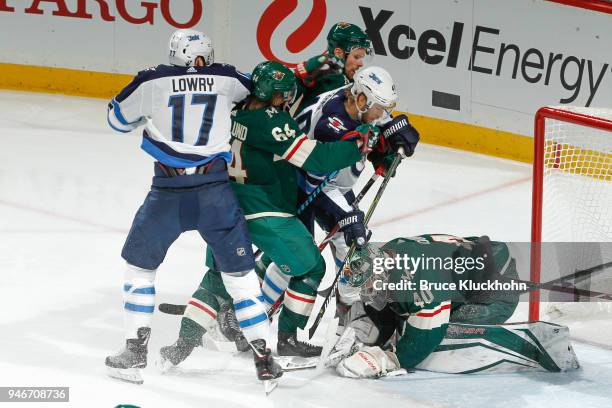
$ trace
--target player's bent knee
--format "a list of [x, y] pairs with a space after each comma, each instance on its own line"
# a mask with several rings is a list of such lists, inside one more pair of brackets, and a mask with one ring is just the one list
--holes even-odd
[[154, 282], [155, 280], [156, 270], [150, 270], [137, 267], [128, 263], [124, 275], [124, 293], [126, 305], [126, 309], [134, 309], [135, 312], [154, 312], [150, 309], [154, 306], [154, 299], [151, 301], [155, 294]]

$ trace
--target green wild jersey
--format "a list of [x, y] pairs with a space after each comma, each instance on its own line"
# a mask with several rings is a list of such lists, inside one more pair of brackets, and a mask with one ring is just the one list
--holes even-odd
[[256, 110], [240, 109], [232, 112], [231, 148], [233, 155], [233, 160], [228, 170], [234, 190], [243, 209], [247, 220], [265, 216], [277, 216], [286, 217], [295, 215], [297, 190], [295, 167], [314, 172], [326, 173], [350, 166], [361, 159], [362, 155], [355, 142], [338, 142], [321, 144], [308, 139], [288, 113], [273, 107], [265, 107]]
[[[414, 367], [426, 358], [440, 343], [444, 337], [452, 309], [459, 307], [465, 303], [478, 302], [483, 292], [473, 291], [468, 282], [481, 282], [503, 275], [516, 277], [515, 273], [508, 273], [509, 269], [515, 271], [515, 264], [505, 243], [491, 241], [488, 259], [492, 254], [493, 262], [488, 264], [477, 248], [478, 237], [464, 238], [440, 234], [435, 234], [406, 238], [398, 238], [385, 244], [382, 248], [385, 252], [402, 257], [406, 254], [411, 260], [408, 267], [402, 264], [400, 269], [395, 268], [390, 272], [389, 283], [413, 282], [415, 290], [404, 289], [387, 291], [389, 305], [394, 312], [404, 318], [406, 323], [403, 334], [397, 344], [397, 355], [403, 367], [408, 368]], [[489, 292], [487, 301], [491, 300]]]

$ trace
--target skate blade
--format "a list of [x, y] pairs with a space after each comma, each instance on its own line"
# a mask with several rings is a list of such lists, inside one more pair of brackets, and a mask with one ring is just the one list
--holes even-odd
[[278, 380], [276, 379], [272, 379], [274, 380], [265, 380], [263, 381], [264, 389], [266, 396], [270, 395], [276, 388], [278, 385]]
[[124, 381], [136, 384], [143, 384], [144, 381], [138, 368], [120, 369], [111, 367], [107, 367], [107, 373], [110, 377]]
[[311, 357], [287, 356], [280, 356], [275, 358], [275, 359], [279, 364], [284, 371], [294, 371], [308, 369], [315, 369], [320, 360], [320, 357]]
[[159, 359], [155, 361], [155, 365], [159, 372], [163, 374], [165, 374], [169, 372], [174, 366], [171, 361], [162, 357], [159, 358]]

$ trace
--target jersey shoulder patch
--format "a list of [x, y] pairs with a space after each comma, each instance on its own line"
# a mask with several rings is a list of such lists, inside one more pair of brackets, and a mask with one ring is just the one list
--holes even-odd
[[337, 116], [329, 116], [326, 118], [327, 122], [326, 126], [336, 133], [341, 134], [343, 134], [348, 130], [343, 121]]

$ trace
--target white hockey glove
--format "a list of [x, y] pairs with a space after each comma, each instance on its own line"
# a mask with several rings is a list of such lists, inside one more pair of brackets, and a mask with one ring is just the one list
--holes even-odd
[[384, 376], [389, 372], [398, 370], [401, 367], [396, 355], [390, 351], [384, 351], [379, 347], [367, 347], [361, 349], [351, 356], [341, 361], [336, 368], [338, 375], [349, 378], [378, 378]]

